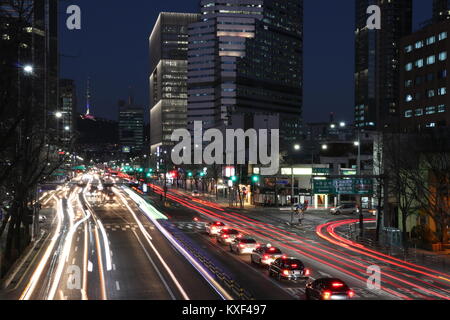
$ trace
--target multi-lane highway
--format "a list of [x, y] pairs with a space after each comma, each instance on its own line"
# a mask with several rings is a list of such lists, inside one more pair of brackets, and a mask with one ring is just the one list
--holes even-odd
[[[282, 300], [305, 299], [305, 280], [294, 282], [282, 281], [269, 277], [267, 269], [252, 264], [248, 255], [240, 256], [230, 252], [229, 246], [224, 246], [205, 233], [205, 223], [219, 221], [263, 243], [278, 247], [286, 255], [300, 259], [311, 272], [311, 280], [322, 278], [338, 278], [346, 282], [355, 293], [355, 299], [362, 300], [450, 300], [450, 275], [444, 270], [435, 270], [400, 260], [351, 242], [340, 235], [339, 228], [356, 221], [352, 219], [331, 219], [312, 228], [295, 229], [269, 215], [259, 215], [224, 207], [178, 190], [169, 190], [165, 207], [160, 201], [161, 187], [153, 185], [153, 191], [147, 196], [120, 183], [105, 188], [98, 174], [86, 174], [41, 199], [44, 205], [55, 210], [49, 219], [51, 227], [35, 258], [14, 288], [10, 288], [9, 297], [27, 300], [213, 300], [240, 298], [263, 300]], [[380, 269], [380, 288], [369, 281], [368, 268]]]
[[[308, 234], [279, 223], [273, 219], [247, 214], [231, 209], [222, 207], [214, 203], [202, 200], [180, 191], [169, 191], [168, 198], [171, 202], [176, 203], [181, 207], [174, 209], [166, 209], [171, 214], [173, 221], [178, 221], [177, 225], [186, 230], [187, 225], [191, 225], [187, 234], [200, 245], [215, 246], [209, 252], [220, 252], [220, 256], [225, 257], [223, 262], [231, 265], [238, 261], [240, 265], [239, 270], [232, 270], [236, 277], [257, 273], [266, 275], [265, 282], [277, 282], [267, 277], [267, 271], [262, 271], [250, 266], [248, 257], [237, 257], [227, 252], [228, 250], [216, 244], [214, 239], [210, 239], [203, 235], [201, 223], [192, 223], [193, 216], [197, 216], [206, 221], [221, 221], [230, 226], [265, 243], [269, 242], [281, 248], [284, 253], [300, 258], [306, 265], [312, 269], [312, 278], [335, 277], [342, 279], [354, 289], [356, 294], [356, 299], [386, 299], [419, 300], [450, 299], [450, 273], [431, 269], [375, 252], [339, 237], [335, 230], [338, 226], [355, 221], [350, 219], [319, 225], [315, 234]], [[275, 283], [293, 296], [299, 298], [304, 297], [304, 283]], [[380, 287], [368, 280], [374, 269], [380, 267]], [[159, 194], [162, 190], [158, 186], [153, 187]]]
[[228, 299], [226, 292], [203, 273], [183, 255], [176, 248], [149, 219], [144, 216], [136, 204], [119, 188], [114, 188], [115, 198], [113, 202], [98, 201], [101, 196], [101, 181], [97, 175], [84, 177], [80, 188], [75, 182], [65, 186], [63, 192], [53, 195], [50, 206], [55, 206], [57, 210], [52, 232], [39, 253], [33, 268], [29, 269], [30, 276], [24, 278], [24, 285], [20, 293], [20, 299], [28, 300], [207, 300]]

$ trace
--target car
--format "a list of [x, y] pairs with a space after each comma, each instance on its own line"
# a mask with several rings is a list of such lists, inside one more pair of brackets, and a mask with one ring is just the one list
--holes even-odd
[[242, 238], [242, 235], [238, 230], [226, 228], [223, 228], [219, 233], [217, 237], [218, 244], [219, 243], [223, 245], [228, 245], [238, 238]]
[[260, 246], [255, 239], [249, 238], [239, 238], [235, 240], [230, 244], [230, 251], [240, 255], [245, 254], [250, 254], [255, 250], [260, 247]]
[[216, 236], [227, 226], [223, 223], [218, 221], [216, 222], [212, 222], [207, 224], [206, 227], [206, 232], [207, 232], [209, 236]]
[[359, 210], [355, 204], [345, 204], [329, 210], [332, 215], [351, 214], [358, 214], [359, 212]]
[[293, 281], [302, 280], [308, 280], [310, 276], [310, 270], [306, 268], [302, 262], [298, 259], [290, 257], [283, 257], [276, 260], [270, 264], [269, 269], [269, 277], [275, 277], [279, 280], [289, 280]]
[[270, 245], [266, 245], [259, 248], [258, 248], [252, 252], [251, 257], [251, 262], [260, 266], [268, 266], [277, 259], [283, 257], [283, 254], [281, 250], [277, 248]]
[[354, 291], [350, 289], [346, 283], [339, 279], [333, 278], [322, 278], [307, 284], [305, 292], [307, 300], [348, 300], [354, 298]]
[[200, 197], [200, 194], [198, 190], [194, 190], [192, 193], [192, 196], [195, 197]]

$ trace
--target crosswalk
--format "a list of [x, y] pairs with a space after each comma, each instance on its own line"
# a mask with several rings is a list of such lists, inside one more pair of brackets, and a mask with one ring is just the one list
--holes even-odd
[[[116, 231], [124, 231], [122, 232], [131, 231], [135, 231], [139, 229], [139, 226], [136, 224], [104, 224], [105, 229], [109, 231], [115, 232]], [[143, 226], [149, 230], [155, 230], [155, 227], [152, 225]]]
[[174, 222], [173, 224], [179, 229], [183, 231], [190, 232], [206, 232], [205, 223], [199, 222]]

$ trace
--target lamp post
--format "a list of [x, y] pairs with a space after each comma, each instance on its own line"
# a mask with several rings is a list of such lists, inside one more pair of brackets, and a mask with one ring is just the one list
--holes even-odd
[[[362, 174], [361, 165], [361, 139], [360, 132], [358, 129], [358, 140], [353, 144], [358, 148], [357, 163], [357, 175], [358, 179], [361, 179], [361, 172]], [[361, 195], [357, 195], [357, 205], [359, 212], [359, 218], [360, 236], [362, 237], [364, 233], [364, 219], [363, 212], [361, 204]]]
[[[292, 165], [291, 170], [291, 225], [293, 225], [294, 215], [294, 200], [295, 186], [295, 182], [294, 169]], [[294, 146], [294, 151], [298, 152], [299, 151], [301, 150], [301, 145], [297, 144], [295, 145]]]

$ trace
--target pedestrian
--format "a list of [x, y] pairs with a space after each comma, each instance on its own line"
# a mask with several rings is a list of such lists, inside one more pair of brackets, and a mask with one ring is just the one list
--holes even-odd
[[299, 222], [299, 223], [301, 226], [304, 218], [304, 211], [302, 211], [304, 210], [300, 211], [299, 216], [299, 220], [298, 218]]

